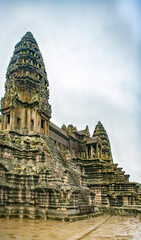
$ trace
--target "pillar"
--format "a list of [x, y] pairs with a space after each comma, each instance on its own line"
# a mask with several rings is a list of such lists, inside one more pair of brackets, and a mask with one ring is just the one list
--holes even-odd
[[91, 155], [90, 153], [91, 156], [91, 160], [93, 157], [93, 146], [92, 143], [90, 147], [91, 149]]

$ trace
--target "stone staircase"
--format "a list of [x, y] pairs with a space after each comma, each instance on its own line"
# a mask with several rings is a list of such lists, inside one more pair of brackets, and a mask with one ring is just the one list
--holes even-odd
[[[47, 144], [51, 158], [55, 160], [53, 161], [60, 163], [65, 169], [66, 167], [69, 173], [68, 176], [68, 184], [73, 187], [78, 187], [79, 191], [78, 204], [80, 206], [88, 206], [88, 198], [86, 197], [84, 192], [82, 188], [79, 180], [77, 175], [73, 169], [73, 167], [68, 164], [63, 157], [63, 156], [60, 151], [53, 143], [51, 139], [45, 136], [43, 136], [43, 137]], [[49, 181], [57, 181], [51, 175], [49, 178]]]
[[53, 160], [54, 158], [55, 162], [57, 162], [61, 164], [62, 165], [64, 166], [62, 167], [66, 167], [66, 165], [62, 155], [58, 148], [54, 145], [51, 139], [45, 136], [43, 136], [43, 137], [46, 142], [49, 149], [50, 154]]

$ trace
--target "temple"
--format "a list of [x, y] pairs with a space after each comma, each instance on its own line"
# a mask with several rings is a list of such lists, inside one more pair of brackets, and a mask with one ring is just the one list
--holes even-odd
[[109, 138], [100, 120], [96, 125], [92, 138], [90, 135], [88, 126], [83, 130], [79, 131], [71, 124], [68, 126], [64, 125], [60, 128], [50, 121], [51, 117], [51, 107], [49, 103], [49, 84], [42, 56], [37, 43], [31, 32], [27, 32], [16, 46], [8, 67], [6, 75], [5, 94], [1, 101], [0, 134], [0, 216], [15, 216], [22, 217], [26, 216], [32, 218], [38, 217], [47, 218], [51, 216], [61, 217], [65, 217], [95, 213], [95, 206], [123, 206], [139, 204], [138, 189], [135, 183], [129, 181], [129, 176], [120, 168], [113, 161]]

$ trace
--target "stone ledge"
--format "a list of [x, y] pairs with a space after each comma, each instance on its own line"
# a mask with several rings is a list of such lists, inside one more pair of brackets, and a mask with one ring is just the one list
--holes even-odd
[[101, 212], [106, 213], [113, 215], [130, 216], [128, 215], [132, 216], [130, 215], [135, 216], [139, 216], [137, 215], [141, 216], [141, 205], [136, 205], [138, 206], [134, 205], [136, 206], [131, 206], [115, 207], [104, 207], [100, 206], [99, 209]]
[[18, 208], [14, 207], [10, 207], [10, 206], [5, 209], [5, 208], [1, 206], [0, 209], [0, 218], [19, 218], [38, 219], [40, 218], [46, 220], [48, 219], [60, 221], [68, 221], [70, 222], [82, 220], [89, 218], [95, 217], [99, 216], [103, 214], [102, 212], [98, 212], [87, 214], [80, 215], [79, 213], [70, 215], [63, 213], [65, 214], [58, 214], [58, 215], [54, 213], [54, 215], [52, 214], [50, 214], [45, 211], [40, 212], [40, 210], [33, 207], [22, 207], [22, 206]]

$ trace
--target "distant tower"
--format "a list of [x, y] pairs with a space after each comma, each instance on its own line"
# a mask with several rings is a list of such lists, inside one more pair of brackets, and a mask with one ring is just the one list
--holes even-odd
[[111, 150], [110, 142], [106, 131], [103, 126], [101, 122], [99, 121], [96, 126], [93, 134], [93, 137], [99, 137], [102, 141], [102, 159], [105, 160], [110, 160], [112, 163], [113, 161]]
[[6, 86], [5, 84], [6, 91], [4, 96], [1, 101], [2, 123], [1, 130], [9, 130], [18, 131], [22, 133], [39, 133], [44, 134], [48, 136], [49, 130], [49, 121], [51, 117], [51, 107], [48, 101], [49, 98], [48, 81], [46, 72], [42, 56], [37, 43], [33, 36], [31, 32], [27, 32], [16, 46], [8, 67], [6, 77]]

